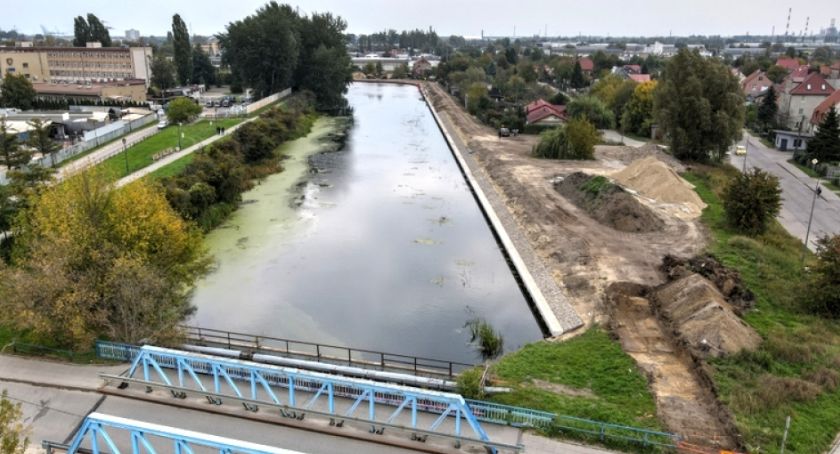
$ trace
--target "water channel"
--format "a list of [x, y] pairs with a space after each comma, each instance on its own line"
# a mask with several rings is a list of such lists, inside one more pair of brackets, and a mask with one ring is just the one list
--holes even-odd
[[540, 329], [429, 110], [414, 87], [359, 83], [351, 85], [348, 96], [355, 118], [345, 149], [324, 153], [324, 137], [336, 128], [335, 119], [319, 120], [309, 136], [286, 145], [285, 171], [270, 177], [244, 195], [244, 204], [225, 225], [209, 234], [206, 241], [218, 268], [199, 283], [192, 299], [198, 311], [189, 322], [197, 326], [473, 363], [479, 359], [464, 323], [477, 316], [485, 319], [504, 335], [506, 352], [542, 337]]

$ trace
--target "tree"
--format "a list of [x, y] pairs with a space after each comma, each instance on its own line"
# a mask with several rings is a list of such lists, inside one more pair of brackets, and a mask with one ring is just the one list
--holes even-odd
[[775, 88], [771, 85], [763, 99], [761, 104], [758, 108], [757, 115], [757, 119], [765, 130], [771, 127], [775, 122], [778, 110], [777, 99]]
[[593, 159], [594, 153], [594, 147], [600, 140], [600, 134], [593, 124], [584, 118], [573, 118], [567, 122], [565, 127], [567, 143], [566, 159]]
[[41, 154], [44, 158], [49, 157], [51, 167], [55, 167], [55, 155], [61, 148], [58, 144], [49, 137], [49, 129], [45, 125], [43, 121], [39, 119], [33, 119], [30, 123], [33, 129], [29, 134], [28, 145]]
[[637, 85], [629, 101], [625, 106], [622, 116], [621, 123], [622, 129], [641, 136], [649, 136], [651, 132], [651, 128], [653, 124], [653, 96], [657, 83], [656, 81], [648, 81]]
[[166, 111], [167, 117], [171, 123], [186, 123], [196, 116], [201, 113], [202, 109], [195, 101], [187, 97], [179, 97], [169, 103]]
[[368, 76], [374, 75], [376, 71], [376, 67], [375, 66], [372, 62], [368, 62], [362, 69], [363, 72]]
[[570, 84], [572, 88], [578, 89], [582, 88], [586, 86], [586, 81], [579, 61], [575, 61], [570, 80]]
[[769, 80], [776, 84], [780, 84], [788, 74], [788, 70], [783, 67], [778, 65], [773, 65], [767, 70], [766, 75]]
[[172, 28], [174, 55], [174, 59], [178, 83], [181, 85], [189, 84], [192, 80], [193, 66], [192, 49], [191, 49], [189, 33], [186, 25], [179, 14], [175, 14], [172, 19]]
[[74, 35], [73, 46], [78, 47], [85, 47], [87, 42], [91, 40], [91, 33], [90, 28], [88, 24], [83, 16], [77, 16], [74, 20]]
[[382, 63], [378, 60], [375, 65], [375, 74], [378, 78], [382, 78], [384, 74], [384, 69]]
[[161, 90], [165, 90], [172, 88], [176, 85], [175, 74], [175, 69], [172, 63], [162, 56], [157, 56], [152, 60], [151, 67], [152, 76], [151, 80], [151, 84]]
[[31, 153], [27, 150], [20, 146], [17, 136], [9, 131], [5, 119], [0, 118], [0, 165], [4, 166], [8, 169], [17, 169], [29, 163], [31, 159]]
[[592, 87], [590, 91], [591, 95], [596, 97], [602, 101], [606, 106], [612, 106], [617, 92], [622, 85], [624, 81], [622, 78], [614, 74], [610, 74], [598, 80]]
[[0, 94], [0, 106], [16, 108], [23, 110], [30, 110], [37, 95], [31, 82], [22, 75], [14, 75], [13, 73], [7, 72], [3, 79]]
[[192, 78], [193, 82], [203, 84], [208, 87], [216, 83], [216, 69], [212, 64], [208, 55], [203, 51], [198, 43], [196, 43], [192, 51]]
[[109, 33], [107, 29], [99, 19], [97, 16], [89, 13], [87, 16], [87, 22], [89, 30], [89, 37], [88, 41], [99, 42], [104, 47], [111, 47], [112, 41]]
[[613, 114], [604, 104], [601, 100], [592, 96], [582, 96], [573, 99], [567, 106], [568, 115], [574, 118], [585, 118], [599, 129], [611, 129], [614, 125], [614, 119]]
[[816, 262], [812, 268], [808, 281], [806, 302], [810, 310], [817, 314], [833, 318], [840, 318], [840, 236], [836, 235], [830, 237], [825, 236], [817, 240]]
[[8, 397], [8, 392], [4, 389], [0, 395], [0, 453], [5, 454], [23, 454], [26, 452], [29, 442], [26, 436], [27, 431], [25, 426], [22, 421], [22, 413], [20, 403], [12, 403]]
[[404, 79], [408, 77], [409, 73], [408, 67], [407, 64], [401, 64], [403, 65], [398, 65], [395, 69], [392, 74], [392, 78], [397, 79]]
[[781, 191], [778, 178], [755, 167], [752, 171], [737, 175], [724, 190], [722, 197], [727, 221], [731, 227], [747, 235], [754, 236], [765, 232], [770, 223], [779, 212], [781, 205]]
[[814, 137], [809, 140], [807, 144], [807, 151], [812, 157], [816, 158], [822, 162], [834, 162], [840, 160], [840, 119], [835, 108], [833, 106], [825, 115]]
[[143, 339], [153, 342], [160, 342], [173, 338], [179, 325], [191, 311], [189, 304], [189, 291], [196, 279], [209, 268], [200, 234], [173, 211], [159, 187], [142, 180], [119, 189], [112, 189], [113, 181], [100, 172], [88, 171], [47, 188], [18, 219], [13, 255], [20, 266], [11, 273], [10, 297], [1, 302], [0, 318], [62, 347], [88, 349], [95, 338], [105, 336], [121, 342], [135, 343]]
[[737, 80], [722, 62], [715, 59], [706, 59], [697, 52], [684, 49], [670, 59], [655, 92], [654, 101], [655, 118], [668, 140], [673, 155], [679, 159], [695, 161], [722, 160], [732, 143], [740, 138], [745, 116], [744, 97]]
[[257, 10], [256, 14], [228, 24], [225, 33], [219, 35], [220, 43], [225, 52], [223, 60], [231, 66], [231, 70], [239, 75], [243, 83], [252, 87], [259, 96], [266, 96], [290, 87], [297, 67], [300, 48], [300, 43], [297, 28], [298, 15], [289, 5], [278, 5], [274, 0]]
[[506, 94], [515, 102], [519, 102], [525, 94], [527, 89], [527, 85], [525, 80], [521, 76], [515, 75], [510, 77], [506, 85], [505, 90]]
[[299, 60], [294, 79], [295, 89], [312, 91], [316, 96], [316, 106], [320, 109], [334, 109], [347, 103], [343, 98], [347, 85], [352, 79], [352, 63], [345, 46], [344, 35], [347, 24], [342, 18], [328, 13], [321, 14], [315, 13], [308, 17], [301, 18], [298, 22], [300, 42]]

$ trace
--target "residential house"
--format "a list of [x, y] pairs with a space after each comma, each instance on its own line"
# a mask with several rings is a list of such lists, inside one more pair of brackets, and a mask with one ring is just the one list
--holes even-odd
[[832, 107], [833, 107], [840, 112], [840, 88], [822, 101], [814, 110], [811, 119], [811, 124], [813, 129], [817, 129], [822, 122], [825, 116]]
[[587, 57], [583, 57], [578, 60], [582, 70], [583, 74], [588, 77], [591, 77], [594, 70], [594, 64], [593, 60]]
[[779, 121], [780, 125], [787, 129], [802, 132], [812, 132], [813, 128], [810, 121], [816, 108], [835, 91], [834, 87], [818, 72], [809, 73], [801, 82], [796, 83], [793, 76], [795, 72], [785, 78], [778, 91]]
[[621, 67], [616, 66], [612, 68], [611, 73], [625, 79], [633, 80], [639, 83], [646, 82], [651, 80], [650, 75], [646, 74], [642, 74], [642, 69], [640, 65], [625, 65]]
[[542, 98], [525, 106], [526, 122], [527, 125], [547, 126], [556, 126], [567, 122], [566, 106], [562, 105], [556, 105], [549, 103]]
[[412, 75], [416, 78], [421, 78], [426, 76], [431, 71], [433, 66], [429, 61], [422, 57], [418, 61], [413, 62], [412, 71]]
[[651, 76], [648, 74], [632, 74], [628, 75], [629, 79], [634, 81], [638, 83], [642, 83], [651, 81]]
[[775, 147], [781, 151], [785, 151], [806, 150], [808, 140], [812, 138], [813, 134], [794, 131], [780, 130], [774, 130], [775, 142]]
[[757, 70], [741, 81], [741, 87], [747, 99], [753, 101], [767, 92], [768, 88], [773, 85], [773, 83], [762, 70]]
[[793, 71], [800, 67], [801, 65], [798, 59], [794, 58], [786, 57], [781, 57], [776, 60], [776, 65], [783, 67], [789, 71]]

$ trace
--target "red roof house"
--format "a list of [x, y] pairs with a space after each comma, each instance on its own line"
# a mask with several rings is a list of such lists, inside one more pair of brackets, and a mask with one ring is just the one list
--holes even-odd
[[832, 94], [835, 90], [825, 79], [820, 73], [816, 72], [810, 74], [797, 86], [790, 91], [790, 95], [795, 96], [827, 96]]
[[840, 110], [840, 90], [837, 90], [824, 100], [815, 108], [811, 118], [812, 125], [819, 126], [822, 122], [825, 116], [832, 107], [836, 109]]
[[592, 73], [593, 70], [594, 72], [594, 64], [593, 60], [587, 57], [583, 57], [585, 58], [580, 58], [578, 61], [580, 65], [583, 72], [586, 73]]
[[789, 71], [795, 70], [800, 67], [800, 63], [798, 59], [794, 58], [786, 57], [782, 57], [776, 60], [776, 65], [783, 67]]
[[549, 126], [564, 123], [567, 119], [566, 110], [566, 106], [562, 105], [553, 105], [542, 99], [540, 99], [526, 105], [525, 110], [527, 124], [532, 124]]
[[769, 79], [768, 79], [766, 74], [760, 70], [757, 70], [745, 78], [741, 83], [741, 87], [745, 95], [755, 97], [765, 92], [774, 83]]
[[651, 76], [648, 74], [629, 74], [628, 77], [632, 80], [638, 83], [648, 82], [651, 81]]

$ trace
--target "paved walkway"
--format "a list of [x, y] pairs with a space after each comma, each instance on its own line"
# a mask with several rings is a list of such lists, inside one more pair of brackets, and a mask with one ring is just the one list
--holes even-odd
[[646, 144], [646, 142], [641, 141], [633, 139], [625, 135], [622, 135], [619, 131], [613, 130], [601, 130], [602, 136], [604, 140], [611, 142], [618, 143], [622, 143], [627, 146], [638, 148]]
[[[746, 157], [731, 155], [730, 160], [733, 166], [742, 170], [745, 158], [747, 168], [757, 167], [778, 177], [782, 191], [783, 205], [778, 217], [782, 225], [794, 236], [804, 242], [814, 195], [815, 180], [787, 161], [792, 158], [792, 153], [780, 151], [766, 147], [755, 137], [745, 131], [745, 138], [741, 144], [746, 145], [747, 138], [750, 140]], [[840, 233], [840, 196], [824, 187], [816, 202], [808, 247], [813, 250], [817, 249], [815, 240], [824, 235], [834, 235]]]
[[140, 169], [117, 181], [116, 186], [120, 187], [137, 180], [151, 173], [196, 151], [203, 147], [232, 134], [243, 125], [247, 123], [255, 120], [260, 117], [251, 117], [234, 126], [227, 129], [223, 135], [215, 135], [180, 151], [167, 156], [146, 167]]
[[[106, 145], [82, 158], [78, 159], [60, 167], [56, 175], [57, 180], [61, 180], [99, 163], [122, 152], [124, 148], [121, 138]], [[125, 136], [126, 144], [129, 147], [159, 132], [156, 126], [150, 126]]]

